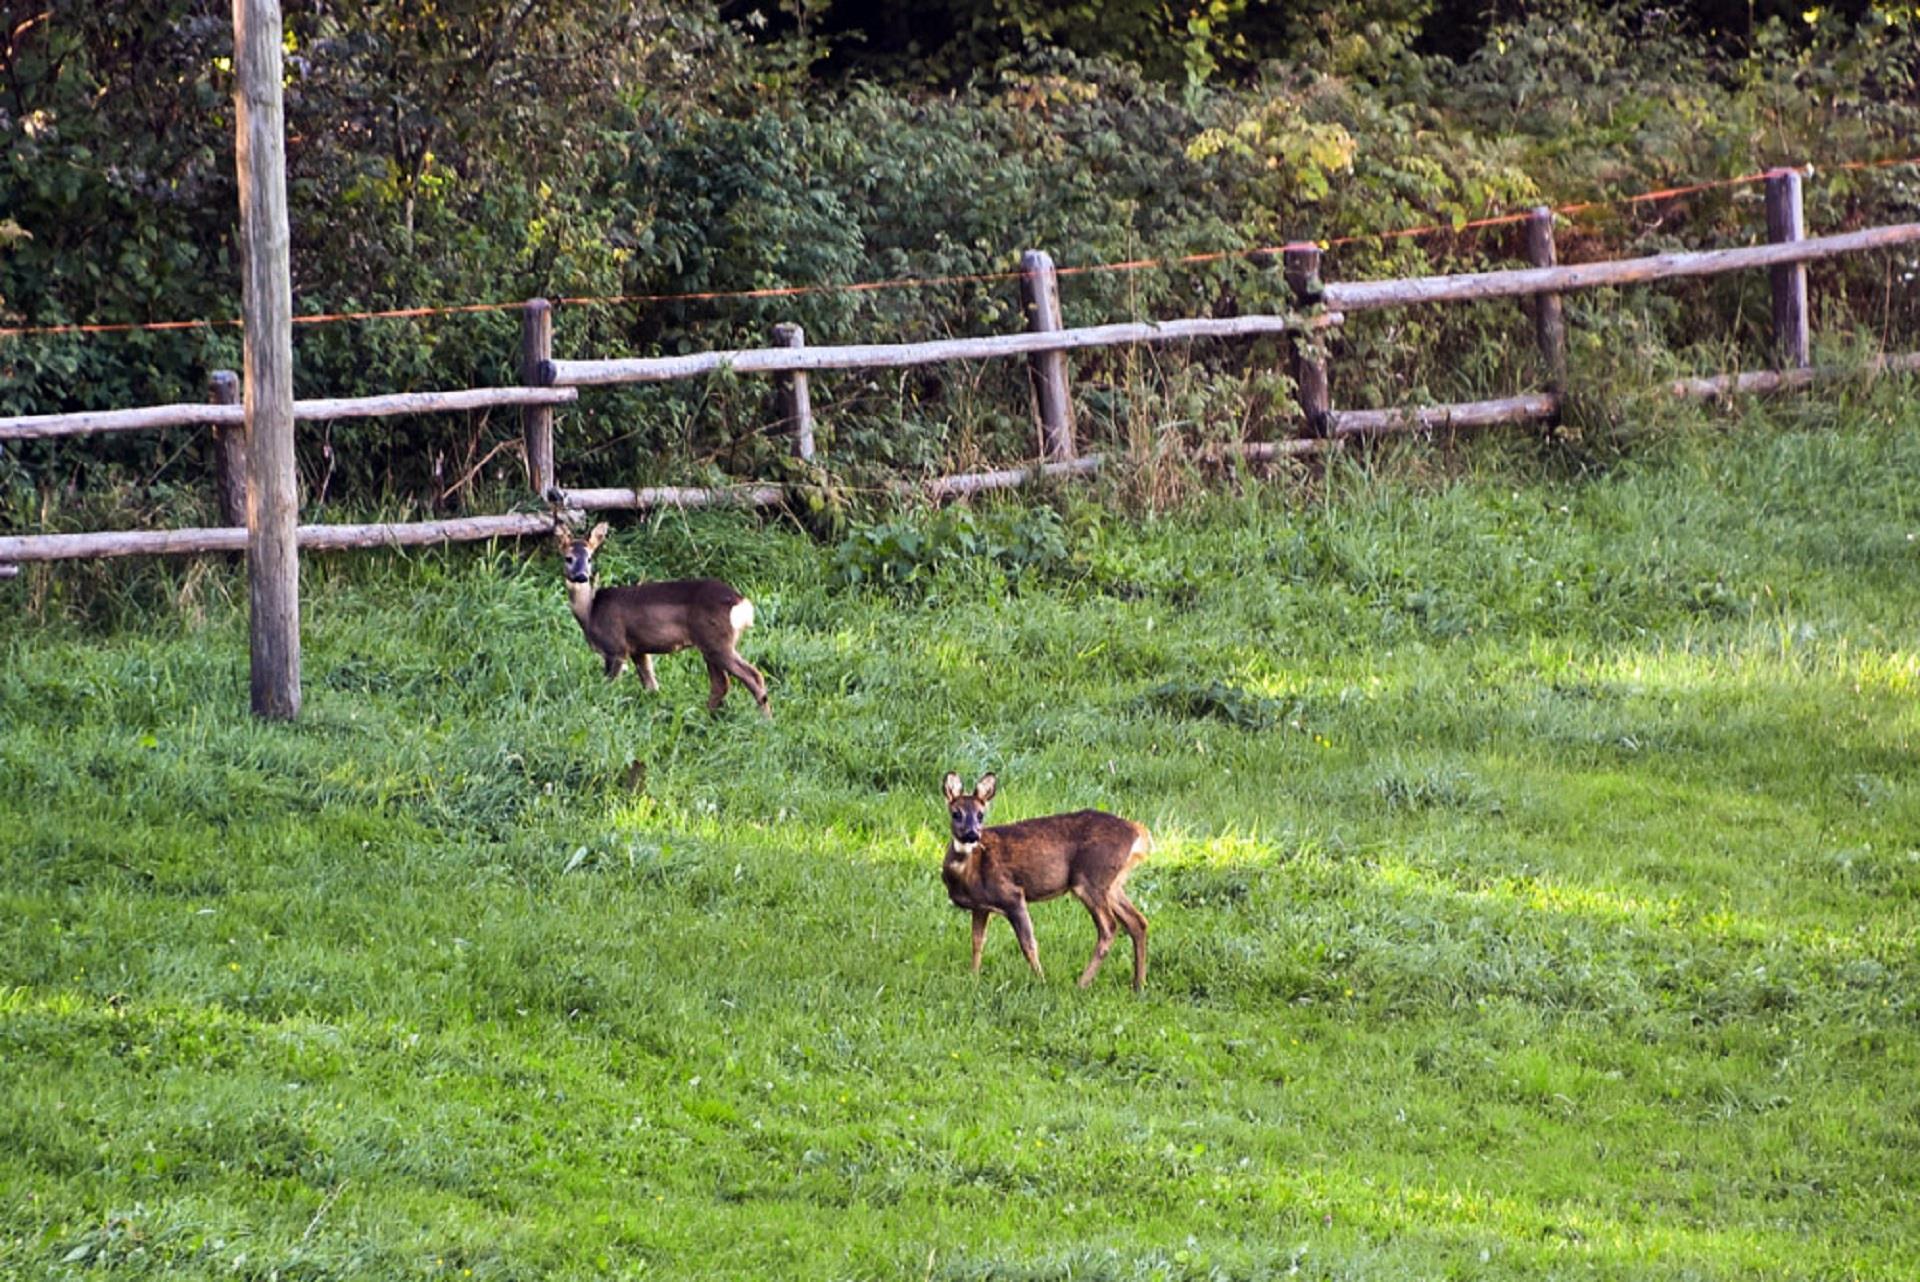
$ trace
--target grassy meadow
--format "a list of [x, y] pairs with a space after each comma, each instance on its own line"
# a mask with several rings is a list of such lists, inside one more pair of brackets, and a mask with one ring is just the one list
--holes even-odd
[[[248, 720], [243, 580], [225, 563], [92, 570], [85, 598], [29, 611], [32, 577], [0, 585], [0, 1276], [30, 1278], [1584, 1279], [1913, 1278], [1920, 1260], [1920, 421], [1911, 385], [1646, 427], [1629, 451], [1566, 457], [1509, 436], [1440, 458], [1418, 446], [1154, 517], [1062, 493], [1064, 555], [1035, 566], [954, 558], [894, 592], [840, 582], [833, 549], [775, 521], [671, 515], [619, 527], [601, 559], [604, 576], [720, 574], [759, 604], [743, 652], [771, 676], [776, 720], [763, 724], [741, 690], [711, 719], [696, 657], [662, 659], [660, 695], [601, 679], [545, 546], [307, 559], [304, 718], [292, 728]], [[968, 925], [940, 888], [943, 771], [1000, 772], [996, 820], [1097, 805], [1149, 823], [1159, 847], [1130, 883], [1153, 928], [1147, 992], [1129, 992], [1124, 938], [1090, 992], [1072, 987], [1094, 932], [1071, 899], [1035, 908], [1045, 981], [1031, 978], [999, 921], [978, 979], [967, 973]]]

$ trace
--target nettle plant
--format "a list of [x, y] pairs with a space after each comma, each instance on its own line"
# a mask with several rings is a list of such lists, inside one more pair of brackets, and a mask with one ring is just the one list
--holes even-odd
[[841, 542], [834, 555], [834, 577], [847, 586], [870, 586], [901, 595], [920, 588], [944, 572], [984, 568], [1012, 583], [1061, 572], [1070, 562], [1066, 525], [1052, 508], [1040, 506], [1027, 509], [1010, 508], [979, 513], [964, 507], [951, 507], [928, 514], [910, 514], [858, 527]]

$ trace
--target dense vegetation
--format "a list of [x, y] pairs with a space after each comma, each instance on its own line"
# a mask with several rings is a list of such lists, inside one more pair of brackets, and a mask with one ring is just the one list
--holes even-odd
[[[1810, 161], [1809, 224], [1819, 230], [1920, 217], [1913, 166], [1852, 171], [1833, 162], [1907, 155], [1920, 131], [1920, 21], [1911, 5], [1675, 7], [1581, 3], [1491, 7], [1412, 0], [1319, 0], [1311, 5], [1006, 3], [920, 7], [912, 30], [889, 29], [883, 8], [805, 0], [762, 6], [288, 0], [288, 112], [298, 311], [697, 291], [1003, 272], [1033, 245], [1071, 266], [1227, 250], [1457, 221], [1538, 201], [1588, 200]], [[212, 0], [131, 0], [110, 4], [8, 4], [0, 104], [0, 324], [232, 317], [236, 303], [227, 5]], [[999, 332], [1014, 324], [1012, 285], [997, 282], [774, 299], [561, 308], [563, 355], [760, 343], [773, 320], [801, 320], [817, 342]], [[829, 465], [842, 480], [1031, 450], [1017, 368], [817, 380]], [[562, 471], [590, 481], [778, 472], [761, 382], [718, 380], [639, 393], [592, 393], [565, 419]], [[1285, 432], [1293, 426], [1270, 344], [1075, 358], [1086, 438], [1183, 447], [1208, 437]], [[1667, 366], [1719, 367], [1761, 358], [1766, 294], [1757, 278], [1725, 279], [1575, 303], [1575, 377], [1610, 394]], [[200, 398], [208, 369], [237, 363], [234, 329], [0, 339], [0, 413]], [[1373, 404], [1521, 389], [1535, 380], [1508, 306], [1408, 312], [1352, 325], [1335, 355], [1340, 403]], [[125, 520], [189, 518], [205, 492], [201, 434], [180, 433], [0, 453], [0, 527], [57, 527], [78, 503], [117, 503]], [[511, 381], [518, 318], [502, 313], [300, 328], [299, 387], [312, 396]], [[513, 432], [500, 416], [315, 428], [302, 444], [308, 503], [461, 503], [468, 471]], [[1272, 269], [1235, 258], [1178, 269], [1073, 276], [1064, 301], [1073, 322], [1244, 311], [1276, 303]], [[1563, 256], [1750, 242], [1760, 224], [1756, 188], [1728, 187], [1654, 205], [1594, 207], [1564, 229]], [[1912, 253], [1820, 268], [1815, 292], [1824, 342], [1897, 345], [1920, 331], [1920, 287]], [[1508, 229], [1340, 244], [1328, 270], [1346, 278], [1511, 261]], [[509, 448], [477, 480], [512, 474]]]
[[[1634, 457], [1573, 475], [1489, 439], [1444, 475], [1426, 450], [1337, 466], [1304, 503], [1272, 488], [1138, 521], [1089, 502], [902, 518], [835, 553], [782, 527], [670, 516], [620, 531], [604, 554], [612, 574], [724, 573], [761, 604], [745, 651], [774, 678], [774, 722], [739, 700], [710, 720], [693, 658], [663, 661], [659, 695], [604, 682], [571, 621], [545, 547], [307, 560], [307, 713], [294, 728], [245, 717], [244, 587], [236, 567], [209, 561], [42, 623], [0, 609], [0, 1269], [18, 1278], [448, 1279], [793, 1277], [883, 1279], [1905, 1279], [1920, 1269], [1911, 1211], [1920, 1192], [1920, 775], [1914, 496], [1920, 417], [1907, 388], [1715, 426], [1663, 417]], [[1135, 999], [1114, 964], [1090, 993], [1070, 987], [1092, 932], [1070, 901], [1035, 910], [1047, 981], [1033, 981], [997, 924], [981, 979], [966, 974], [966, 924], [939, 887], [941, 771], [999, 769], [1002, 819], [1097, 803], [1150, 822], [1160, 847], [1132, 884], [1154, 927], [1148, 992]]]

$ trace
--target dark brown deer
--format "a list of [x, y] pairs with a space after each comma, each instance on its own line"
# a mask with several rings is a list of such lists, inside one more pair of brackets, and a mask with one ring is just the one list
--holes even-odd
[[600, 523], [582, 540], [557, 524], [555, 533], [564, 561], [570, 606], [590, 645], [603, 657], [607, 677], [615, 680], [631, 657], [648, 692], [658, 690], [652, 657], [691, 647], [699, 650], [706, 662], [711, 686], [708, 710], [718, 712], [733, 678], [746, 686], [766, 717], [772, 717], [763, 674], [737, 653], [738, 638], [755, 620], [753, 603], [728, 584], [712, 579], [666, 581], [595, 589], [592, 556], [607, 536], [608, 524]]
[[989, 915], [998, 913], [1007, 919], [1034, 974], [1043, 976], [1027, 906], [1071, 892], [1091, 913], [1098, 934], [1094, 953], [1078, 982], [1083, 989], [1092, 983], [1115, 939], [1116, 924], [1128, 932], [1133, 946], [1135, 992], [1143, 988], [1146, 970], [1147, 919], [1124, 894], [1124, 883], [1132, 868], [1151, 851], [1151, 833], [1141, 824], [1100, 811], [1085, 810], [988, 827], [981, 825], [998, 783], [993, 773], [982, 776], [971, 793], [964, 790], [959, 774], [947, 773], [943, 784], [953, 832], [941, 873], [953, 905], [972, 911], [972, 970], [978, 973]]

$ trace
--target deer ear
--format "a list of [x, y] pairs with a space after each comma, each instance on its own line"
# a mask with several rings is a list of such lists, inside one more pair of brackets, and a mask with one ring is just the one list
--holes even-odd
[[975, 798], [980, 804], [985, 805], [992, 801], [997, 789], [997, 778], [992, 772], [980, 777], [975, 788]]
[[945, 775], [943, 782], [943, 789], [946, 800], [950, 804], [961, 796], [964, 790], [960, 776], [954, 772], [950, 772]]
[[604, 541], [610, 528], [607, 522], [601, 522], [593, 528], [587, 541], [587, 545], [590, 552], [596, 550]]
[[570, 550], [572, 538], [570, 530], [563, 524], [556, 522], [553, 529], [554, 540], [560, 551], [564, 553]]

